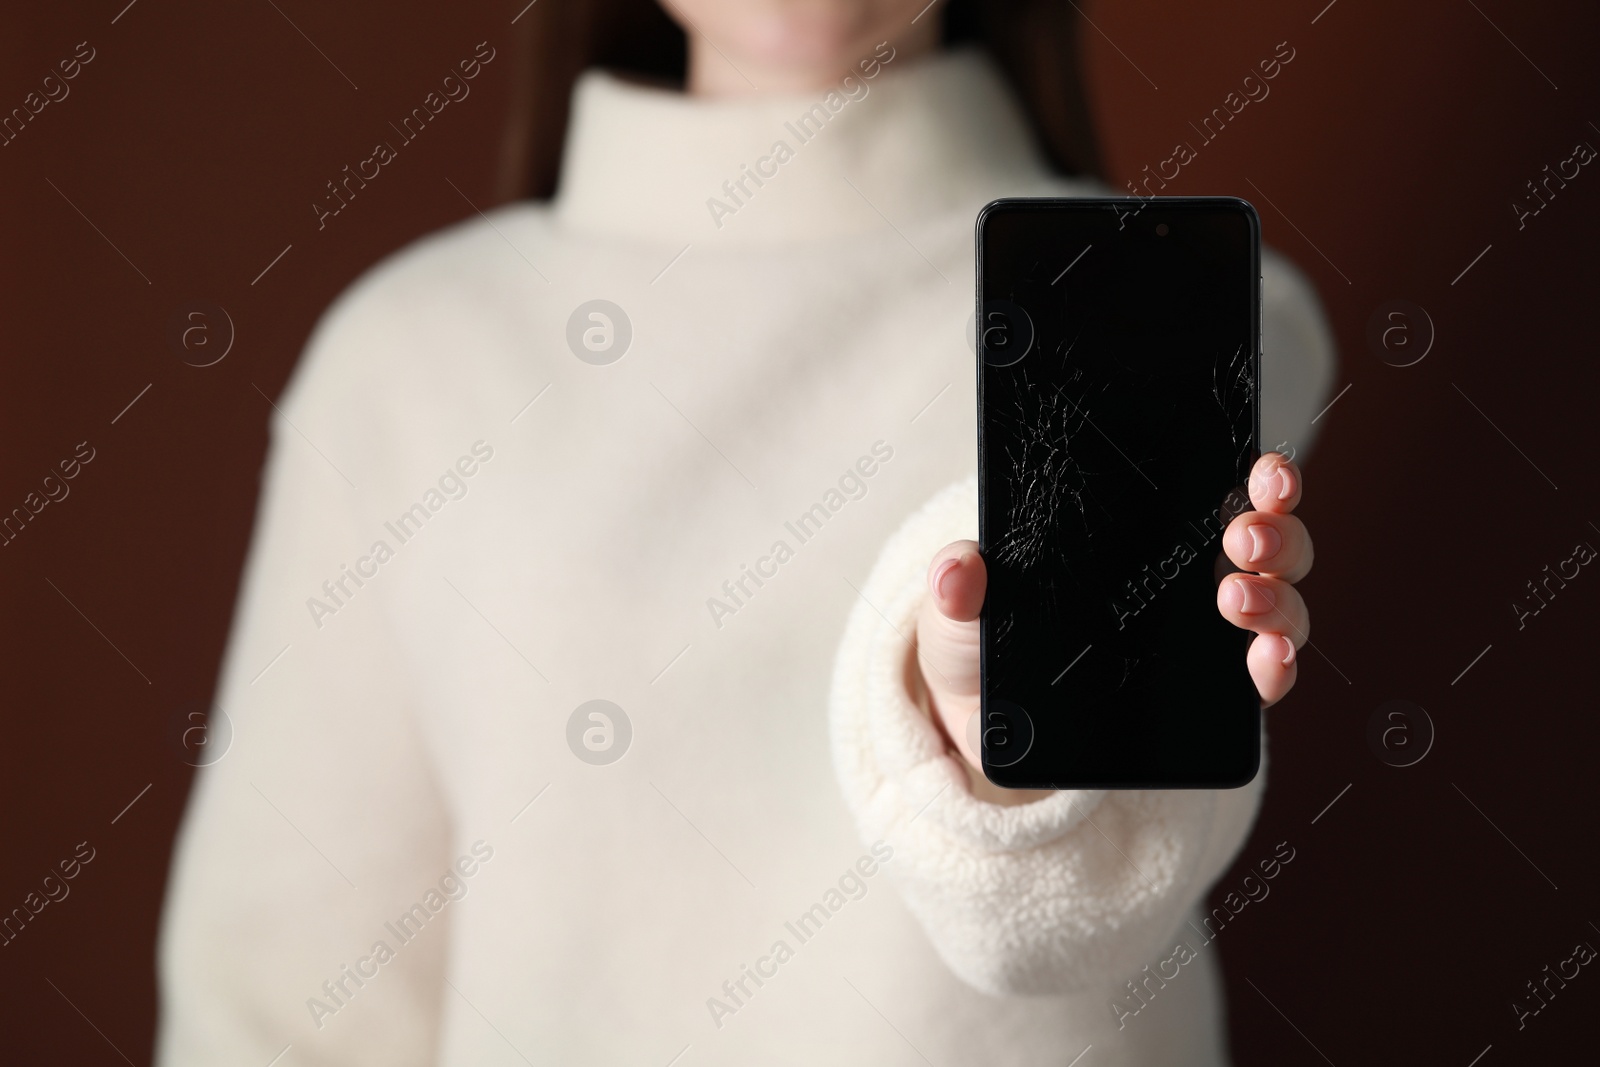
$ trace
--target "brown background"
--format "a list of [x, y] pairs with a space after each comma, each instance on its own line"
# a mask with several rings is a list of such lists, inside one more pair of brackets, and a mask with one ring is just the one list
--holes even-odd
[[[1591, 1044], [1600, 980], [1589, 967], [1519, 1033], [1509, 1002], [1584, 938], [1600, 947], [1596, 818], [1595, 616], [1600, 580], [1586, 569], [1519, 633], [1511, 604], [1525, 582], [1599, 537], [1594, 412], [1599, 383], [1591, 323], [1600, 222], [1600, 167], [1588, 167], [1520, 232], [1510, 206], [1528, 180], [1600, 136], [1592, 5], [1456, 0], [1399, 8], [1366, 0], [1250, 4], [1211, 11], [1146, 1], [1087, 5], [1086, 64], [1113, 185], [1157, 160], [1282, 40], [1297, 50], [1265, 101], [1249, 106], [1167, 191], [1241, 194], [1259, 205], [1267, 237], [1315, 278], [1341, 343], [1343, 396], [1324, 417], [1305, 513], [1318, 538], [1318, 569], [1304, 586], [1317, 622], [1295, 695], [1272, 715], [1272, 781], [1260, 825], [1222, 891], [1287, 840], [1296, 858], [1219, 936], [1240, 1064], [1444, 1063], [1553, 1063]], [[248, 537], [271, 408], [318, 313], [349, 280], [383, 254], [472, 210], [494, 202], [513, 64], [492, 64], [461, 103], [320, 234], [308, 203], [385, 125], [485, 38], [509, 57], [520, 3], [344, 4], [96, 0], [82, 5], [12, 5], [0, 19], [0, 110], [9, 111], [84, 39], [97, 56], [0, 156], [3, 244], [0, 511], [10, 511], [84, 440], [96, 457], [0, 556], [5, 701], [0, 912], [14, 907], [82, 840], [97, 850], [70, 890], [0, 952], [0, 1037], [7, 1062], [147, 1063], [156, 1017], [153, 945], [172, 841], [192, 775], [172, 739], [175, 719], [209, 701]], [[1384, 765], [1365, 740], [1373, 709], [1395, 697], [1426, 707], [1438, 735], [1425, 760], [1405, 769]], [[1369, 316], [1395, 297], [1426, 308], [1438, 339], [1422, 364], [1391, 368], [1365, 342]], [[166, 339], [170, 318], [190, 299], [226, 307], [238, 335], [228, 359], [204, 369], [183, 365]]]

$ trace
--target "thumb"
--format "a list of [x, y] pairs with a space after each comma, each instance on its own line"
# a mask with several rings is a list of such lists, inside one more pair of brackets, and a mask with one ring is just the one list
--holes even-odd
[[951, 543], [934, 556], [928, 572], [929, 594], [917, 619], [917, 661], [935, 713], [946, 734], [974, 769], [982, 765], [969, 737], [969, 721], [979, 708], [980, 681], [978, 617], [985, 597], [987, 582], [986, 568], [975, 541], [965, 540]]

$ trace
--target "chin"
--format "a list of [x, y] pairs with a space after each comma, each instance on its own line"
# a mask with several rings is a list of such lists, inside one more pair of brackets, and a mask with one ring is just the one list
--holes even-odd
[[863, 46], [870, 53], [870, 45], [863, 45], [872, 29], [860, 11], [831, 4], [804, 7], [798, 10], [784, 9], [753, 12], [739, 29], [745, 50], [772, 65], [813, 67], [823, 65], [850, 66]]

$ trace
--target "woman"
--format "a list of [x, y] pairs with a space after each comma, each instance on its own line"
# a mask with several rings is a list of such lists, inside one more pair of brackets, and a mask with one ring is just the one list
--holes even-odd
[[[1245, 839], [1261, 791], [1012, 794], [987, 785], [965, 738], [976, 690], [974, 619], [984, 591], [975, 545], [972, 351], [961, 340], [970, 310], [973, 217], [994, 196], [1098, 192], [1051, 170], [1093, 164], [1071, 68], [1070, 25], [1044, 4], [993, 5], [982, 49], [940, 50], [942, 11], [911, 3], [676, 1], [668, 11], [689, 33], [683, 93], [590, 71], [577, 84], [553, 202], [516, 204], [428, 238], [370, 271], [320, 324], [287, 397], [219, 701], [235, 722], [234, 749], [202, 773], [181, 838], [163, 935], [161, 1063], [708, 1063], [1066, 1063], [1092, 1044], [1092, 1064], [1219, 1063], [1224, 1056], [1213, 952], [1152, 983], [1187, 916]], [[1308, 287], [1279, 259], [1266, 261], [1266, 436], [1303, 447], [1332, 362], [1329, 342]], [[532, 49], [554, 86], [532, 87], [533, 182], [549, 182], [549, 133], [562, 75], [593, 55], [651, 55], [646, 21], [605, 18], [581, 27], [572, 7], [552, 11]], [[1261, 578], [1225, 581], [1218, 608], [1242, 626], [1239, 581], [1268, 582], [1303, 636], [1305, 611], [1290, 583], [1310, 565], [1296, 466], [1275, 454], [1258, 464], [1252, 498], [1281, 539]], [[1294, 682], [1293, 641], [1263, 631], [1248, 661], [1266, 702]], [[1226, 544], [1243, 566], [1251, 543], [1240, 522]], [[951, 11], [948, 37], [970, 31], [970, 11]], [[1024, 88], [1021, 106], [995, 55]]]

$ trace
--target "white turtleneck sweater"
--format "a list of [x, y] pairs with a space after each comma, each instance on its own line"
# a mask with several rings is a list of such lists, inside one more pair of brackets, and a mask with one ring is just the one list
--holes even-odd
[[[1263, 782], [1233, 792], [1070, 792], [1014, 809], [978, 802], [904, 686], [906, 647], [932, 552], [975, 531], [974, 357], [968, 343], [975, 211], [992, 197], [1094, 192], [1047, 174], [996, 74], [976, 55], [952, 55], [883, 67], [840, 93], [705, 102], [587, 74], [578, 90], [559, 196], [552, 204], [515, 204], [423, 240], [368, 272], [325, 316], [281, 406], [251, 555], [218, 701], [232, 724], [231, 748], [200, 773], [177, 851], [161, 941], [160, 1064], [523, 1064], [1066, 1064], [1092, 1044], [1084, 1064], [1215, 1064], [1224, 1058], [1215, 955], [1184, 920], [1245, 839]], [[1331, 375], [1331, 346], [1309, 288], [1280, 259], [1266, 260], [1264, 437], [1302, 447]], [[1197, 958], [1165, 964], [1186, 939]]]

